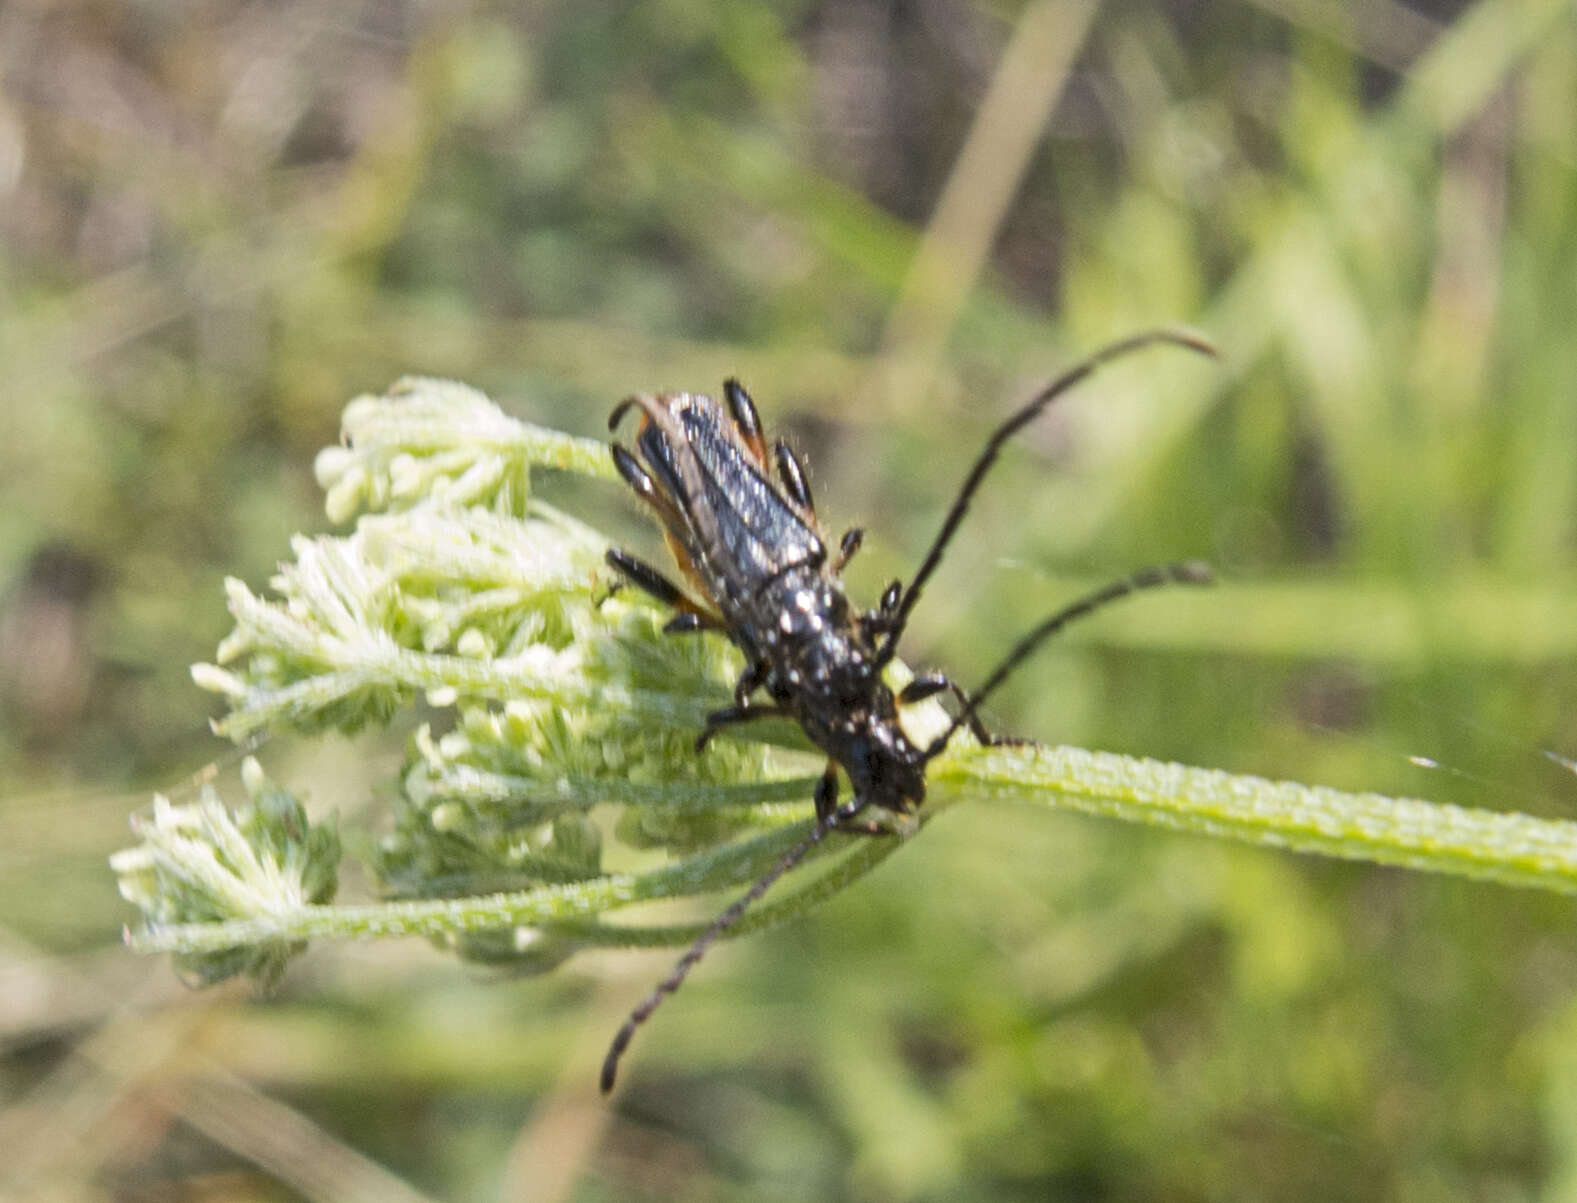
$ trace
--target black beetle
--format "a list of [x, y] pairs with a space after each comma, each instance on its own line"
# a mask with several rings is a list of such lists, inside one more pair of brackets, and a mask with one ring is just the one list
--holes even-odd
[[[907, 816], [925, 801], [925, 767], [966, 724], [982, 743], [997, 743], [978, 718], [979, 706], [1041, 642], [1072, 621], [1127, 593], [1165, 583], [1208, 583], [1208, 568], [1195, 562], [1154, 566], [1112, 583], [1051, 615], [1024, 636], [972, 697], [941, 673], [920, 675], [895, 694], [882, 679], [914, 607], [1003, 444], [1055, 400], [1106, 362], [1153, 343], [1168, 343], [1213, 355], [1213, 348], [1197, 334], [1165, 329], [1148, 331], [1109, 345], [1062, 374], [997, 428], [974, 463], [927, 554], [906, 588], [892, 581], [873, 610], [857, 610], [846, 596], [840, 573], [861, 542], [861, 530], [851, 528], [831, 555], [821, 533], [804, 469], [785, 442], [766, 443], [754, 403], [736, 379], [724, 383], [724, 402], [694, 393], [637, 394], [612, 410], [610, 430], [633, 408], [642, 414], [635, 454], [617, 443], [611, 448], [617, 470], [659, 517], [671, 552], [700, 601], [651, 565], [621, 550], [609, 549], [607, 560], [627, 581], [678, 611], [665, 629], [674, 633], [720, 631], [740, 649], [747, 663], [729, 707], [711, 713], [696, 743], [698, 753], [722, 727], [769, 717], [790, 717], [829, 759], [815, 794], [816, 824], [808, 835], [711, 924], [617, 1032], [602, 1067], [601, 1089], [611, 1091], [618, 1062], [638, 1027], [680, 984], [715, 939], [832, 830], [878, 834], [891, 829], [857, 817], [871, 807]], [[898, 721], [898, 707], [945, 691], [953, 693], [960, 708], [945, 732], [922, 747], [910, 741]], [[851, 801], [837, 805], [839, 768], [851, 781]], [[770, 701], [751, 701], [762, 690]]]

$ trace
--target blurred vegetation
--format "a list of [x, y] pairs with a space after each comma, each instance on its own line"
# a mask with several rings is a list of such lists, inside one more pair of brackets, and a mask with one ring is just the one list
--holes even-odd
[[[107, 855], [146, 796], [225, 752], [185, 671], [226, 633], [222, 576], [262, 583], [293, 531], [324, 526], [309, 468], [347, 398], [409, 372], [464, 378], [541, 424], [591, 434], [631, 388], [709, 388], [736, 372], [805, 453], [828, 522], [868, 527], [856, 592], [908, 572], [991, 420], [1075, 354], [1143, 324], [1189, 320], [1221, 343], [1222, 372], [1147, 358], [1093, 384], [1008, 456], [917, 620], [908, 653], [972, 680], [1021, 628], [1079, 587], [1148, 559], [1207, 556], [1228, 579], [1211, 597], [1136, 601], [1047, 651], [995, 708], [999, 726], [1039, 737], [1327, 784], [1568, 817], [1577, 798], [1577, 342], [1577, 21], [1557, 0], [1343, 6], [1312, 0], [1132, 4], [699, 4], [157, 6], [23, 1], [0, 9], [0, 587], [0, 945], [4, 1191], [54, 1199], [1568, 1198], [1577, 1188], [1577, 969], [1567, 900], [1007, 808], [958, 807], [872, 878], [807, 920], [721, 952], [646, 1033], [612, 1107], [592, 1102], [595, 1064], [618, 1017], [667, 965], [666, 954], [605, 954], [523, 983], [478, 978], [420, 945], [313, 950], [266, 1002], [231, 988], [184, 996], [166, 967], [126, 956]], [[350, 745], [268, 745], [260, 757], [317, 812], [370, 808], [400, 759], [400, 735]], [[635, 542], [656, 540], [618, 488], [576, 496]]]

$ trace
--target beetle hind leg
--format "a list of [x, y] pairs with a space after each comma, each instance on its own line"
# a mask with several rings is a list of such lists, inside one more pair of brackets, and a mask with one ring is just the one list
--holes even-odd
[[656, 568], [642, 560], [619, 549], [609, 548], [605, 556], [606, 562], [627, 581], [658, 601], [670, 606], [680, 612], [664, 627], [668, 633], [687, 633], [704, 630], [721, 630], [724, 626], [719, 618], [703, 610], [677, 585]]
[[687, 608], [692, 605], [683, 591], [655, 567], [620, 549], [609, 548], [605, 556], [605, 562], [628, 581], [655, 599], [676, 608]]

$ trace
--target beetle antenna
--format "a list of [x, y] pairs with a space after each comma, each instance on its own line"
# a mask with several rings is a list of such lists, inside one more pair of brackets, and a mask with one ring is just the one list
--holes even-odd
[[888, 634], [875, 659], [878, 670], [892, 659], [905, 626], [926, 582], [939, 564], [974, 495], [998, 457], [1002, 446], [1016, 433], [1038, 417], [1054, 401], [1110, 361], [1156, 343], [1168, 343], [1212, 356], [1218, 354], [1212, 344], [1198, 333], [1178, 328], [1158, 328], [1136, 334], [1101, 348], [1060, 375], [996, 429], [987, 442], [964, 481], [929, 551], [905, 590], [888, 625]]
[[781, 877], [795, 867], [839, 824], [857, 815], [867, 805], [863, 799], [857, 798], [819, 818], [810, 832], [752, 885], [750, 889], [721, 913], [697, 938], [669, 973], [629, 1015], [612, 1040], [601, 1069], [600, 1086], [602, 1094], [607, 1095], [613, 1089], [619, 1062], [640, 1026], [648, 1020], [665, 998], [675, 993], [715, 941], [741, 918], [749, 907], [759, 900]]
[[928, 745], [923, 757], [928, 761], [939, 754], [958, 730], [975, 718], [981, 705], [1039, 645], [1070, 623], [1132, 593], [1169, 584], [1206, 585], [1214, 582], [1209, 566], [1197, 560], [1152, 566], [1110, 583], [1056, 612], [1036, 626], [1019, 641], [985, 682], [970, 698], [945, 731]]

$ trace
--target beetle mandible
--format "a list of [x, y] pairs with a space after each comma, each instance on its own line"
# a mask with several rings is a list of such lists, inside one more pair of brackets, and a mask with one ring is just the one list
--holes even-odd
[[[752, 399], [736, 379], [725, 381], [722, 400], [685, 392], [633, 395], [612, 410], [610, 430], [632, 409], [642, 415], [633, 453], [617, 442], [611, 452], [618, 472], [658, 516], [674, 560], [700, 599], [650, 564], [622, 550], [609, 549], [606, 560], [625, 580], [676, 610], [665, 629], [671, 633], [720, 632], [738, 647], [746, 661], [729, 706], [709, 714], [695, 744], [698, 754], [722, 728], [767, 717], [791, 718], [829, 761], [815, 792], [815, 824], [808, 835], [713, 921], [616, 1033], [602, 1067], [601, 1090], [611, 1091], [619, 1060], [636, 1032], [666, 996], [675, 992], [715, 939], [832, 831], [880, 834], [889, 829], [859, 816], [870, 808], [910, 815], [925, 801], [925, 768], [966, 724], [982, 744], [1007, 742], [989, 734], [979, 716], [980, 706], [1040, 644], [1070, 622], [1132, 592], [1169, 583], [1208, 583], [1209, 569], [1196, 562], [1157, 565], [1124, 577], [1057, 611], [1026, 633], [972, 696], [942, 673], [922, 673], [896, 693], [882, 679], [917, 601], [1004, 444], [1060, 396], [1109, 361], [1159, 342], [1213, 355], [1212, 345], [1193, 332], [1158, 328], [1110, 344], [1064, 372], [996, 428], [965, 478], [929, 550], [907, 586], [891, 582], [873, 609], [859, 610], [850, 602], [841, 579], [842, 568], [861, 546], [861, 529], [847, 530], [832, 554], [822, 534], [803, 466], [785, 442], [767, 443]], [[950, 691], [960, 707], [944, 732], [923, 746], [913, 743], [898, 722], [899, 706]], [[839, 769], [850, 781], [851, 800], [838, 805]]]

